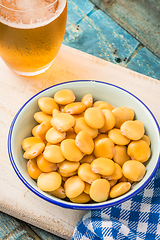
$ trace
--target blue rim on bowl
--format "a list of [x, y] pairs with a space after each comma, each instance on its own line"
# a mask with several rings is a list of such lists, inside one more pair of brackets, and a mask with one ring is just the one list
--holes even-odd
[[[72, 81], [60, 83], [45, 89], [39, 92], [28, 100], [19, 110], [15, 116], [12, 122], [9, 130], [8, 139], [8, 152], [11, 164], [14, 170], [19, 178], [25, 185], [29, 189], [38, 196], [43, 199], [49, 202], [64, 208], [67, 208], [81, 210], [90, 210], [101, 209], [105, 207], [110, 207], [128, 200], [138, 193], [150, 182], [157, 170], [160, 162], [160, 152], [159, 148], [160, 144], [160, 129], [156, 119], [153, 114], [147, 106], [137, 97], [128, 91], [118, 86], [108, 83], [100, 81], [90, 80], [75, 80], [77, 81]], [[26, 177], [24, 173], [21, 172], [22, 168], [17, 164], [16, 157], [24, 158], [19, 150], [14, 150], [16, 148], [15, 144], [16, 134], [15, 128], [18, 126], [20, 117], [24, 114], [24, 111], [27, 106], [31, 110], [31, 104], [37, 102], [40, 95], [47, 96], [53, 96], [57, 90], [66, 88], [73, 89], [74, 93], [76, 88], [75, 96], [82, 97], [82, 91], [84, 96], [87, 92], [89, 88], [91, 95], [92, 93], [94, 98], [99, 93], [97, 100], [102, 100], [110, 102], [112, 105], [116, 105], [117, 101], [115, 97], [114, 99], [113, 93], [117, 93], [119, 98], [117, 103], [126, 106], [131, 107], [135, 106], [138, 111], [136, 114], [138, 120], [143, 120], [138, 117], [144, 114], [144, 120], [146, 125], [149, 126], [152, 124], [152, 129], [148, 131], [149, 138], [151, 134], [151, 143], [154, 142], [152, 151], [153, 164], [149, 163], [152, 161], [148, 162], [146, 168], [148, 167], [147, 176], [145, 176], [141, 183], [136, 184], [128, 193], [120, 197], [103, 202], [99, 203], [91, 203], [79, 204], [65, 201], [65, 200], [55, 198], [44, 192], [43, 192], [34, 185], [32, 180]], [[97, 91], [100, 87], [100, 92]], [[19, 149], [22, 147], [19, 145]], [[147, 117], [149, 122], [147, 122]], [[133, 106], [130, 104], [133, 103]]]

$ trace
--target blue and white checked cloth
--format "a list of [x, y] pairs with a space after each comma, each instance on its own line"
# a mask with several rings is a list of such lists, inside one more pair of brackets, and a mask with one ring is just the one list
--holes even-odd
[[116, 206], [107, 208], [100, 210], [95, 210], [87, 212], [77, 225], [74, 232], [72, 240], [101, 240], [99, 239], [108, 240], [160, 240], [160, 166], [152, 180], [141, 192], [129, 200]]

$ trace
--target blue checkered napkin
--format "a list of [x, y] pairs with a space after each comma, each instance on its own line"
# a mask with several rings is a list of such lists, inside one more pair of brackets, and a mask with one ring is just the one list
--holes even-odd
[[96, 210], [90, 211], [86, 214], [84, 216], [77, 225], [74, 232], [72, 240], [97, 240], [101, 239], [108, 240], [160, 240], [160, 166], [152, 180], [141, 192], [129, 200], [116, 206], [107, 208], [100, 210]]

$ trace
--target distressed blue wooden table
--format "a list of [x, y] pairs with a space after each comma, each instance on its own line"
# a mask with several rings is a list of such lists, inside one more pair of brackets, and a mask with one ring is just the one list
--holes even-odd
[[[136, 29], [134, 24], [127, 22], [128, 25], [125, 25], [125, 19], [121, 21], [122, 14], [117, 11], [117, 18], [115, 18], [117, 4], [122, 5], [120, 1], [101, 1], [95, 0], [91, 1], [87, 0], [68, 0], [68, 18], [66, 31], [63, 43], [64, 44], [103, 59], [143, 74], [156, 79], [160, 80], [160, 60], [157, 53], [160, 46], [152, 47], [150, 43], [144, 45], [144, 32], [140, 38], [140, 29], [137, 27], [137, 38], [136, 35]], [[46, 239], [50, 240], [53, 239], [57, 240], [62, 238], [58, 237], [12, 217], [2, 212], [0, 214], [0, 239], [26, 239], [24, 240], [33, 239]], [[153, 18], [156, 22], [156, 16], [154, 16], [154, 11], [152, 11], [153, 16], [150, 15], [149, 26]], [[130, 4], [128, 0], [128, 5], [127, 20], [130, 16]], [[147, 4], [154, 4], [151, 0], [144, 5], [148, 8]], [[136, 2], [131, 1], [132, 7]], [[112, 3], [112, 5], [104, 5], [107, 3]], [[138, 2], [144, 3], [144, 1], [140, 0]], [[135, 4], [133, 9], [137, 9]], [[136, 15], [132, 12], [132, 17]], [[147, 46], [150, 44], [151, 48]], [[156, 44], [160, 44], [160, 40], [159, 42]], [[156, 4], [153, 6], [156, 7]]]

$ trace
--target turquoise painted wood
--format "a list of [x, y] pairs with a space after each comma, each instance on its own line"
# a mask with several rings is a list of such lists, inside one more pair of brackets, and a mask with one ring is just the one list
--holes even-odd
[[145, 48], [143, 47], [144, 48], [139, 48], [139, 49], [135, 51], [134, 56], [129, 59], [131, 60], [127, 63], [126, 67], [134, 71], [140, 72], [141, 73], [145, 75], [152, 76], [150, 77], [155, 78], [159, 80], [160, 80], [160, 59], [152, 53]]
[[[134, 38], [126, 31], [114, 21], [104, 12], [96, 7], [91, 1], [84, 0], [79, 1], [77, 0], [68, 0], [68, 18], [66, 32], [63, 43], [67, 45], [80, 50], [114, 63], [123, 66], [140, 73], [160, 80], [160, 71], [158, 66], [160, 65], [160, 59], [154, 54], [140, 43], [137, 39]], [[100, 1], [106, 3], [107, 5], [112, 3], [112, 0], [106, 1]], [[115, 0], [113, 4], [117, 2]], [[97, 0], [92, 1], [93, 2]]]
[[0, 239], [3, 240], [9, 239], [24, 240], [37, 240], [41, 239], [28, 227], [28, 225], [19, 220], [12, 217], [6, 214], [2, 213], [0, 213]]
[[148, 0], [94, 0], [90, 0], [97, 6], [105, 12], [115, 21], [127, 31], [135, 38], [156, 55], [160, 58], [160, 27], [159, 23], [160, 17], [160, 1]]
[[[90, 11], [87, 15], [82, 15], [82, 18], [76, 22], [71, 21], [71, 19], [68, 19], [65, 37], [63, 43], [67, 45], [93, 55], [115, 63], [119, 63], [128, 59], [139, 43], [125, 31], [120, 27], [104, 13], [100, 10], [94, 7]], [[77, 12], [72, 12], [73, 19], [75, 19], [74, 15], [78, 13], [81, 14], [81, 5], [83, 6], [88, 1], [84, 0], [81, 0], [79, 5], [77, 5]], [[73, 2], [68, 1], [68, 7], [70, 13], [70, 8], [73, 8]]]
[[[152, 53], [137, 40], [120, 26], [104, 12], [95, 6], [96, 0], [88, 1], [90, 0], [68, 0], [68, 16], [66, 32], [63, 43], [69, 46], [103, 59], [128, 68], [143, 74], [160, 80], [160, 59], [156, 55]], [[38, 240], [40, 239], [45, 240], [61, 240], [63, 239], [56, 236], [31, 225], [27, 224], [4, 213], [0, 213], [0, 239], [4, 240], [8, 239], [19, 240], [31, 240], [29, 239]], [[109, 5], [123, 2], [120, 0], [107, 0], [100, 3], [107, 3], [107, 9], [110, 9]], [[128, 1], [127, 6], [131, 6], [137, 3], [138, 7], [141, 1], [132, 0]], [[150, 25], [152, 17], [150, 15], [149, 23]], [[151, 0], [147, 1], [151, 3]], [[126, 2], [126, 0], [122, 1]]]
[[71, 26], [73, 24], [78, 24], [79, 21], [81, 21], [81, 19], [85, 18], [87, 14], [88, 15], [94, 8], [94, 4], [92, 3], [88, 0], [80, 0], [82, 1], [76, 0], [67, 0], [68, 6], [68, 8], [67, 12], [68, 10], [67, 23], [67, 27]]
[[12, 240], [36, 240], [63, 240], [63, 239], [50, 233], [33, 226], [22, 221], [12, 217], [4, 213], [0, 212], [0, 240], [7, 240], [5, 239]]

